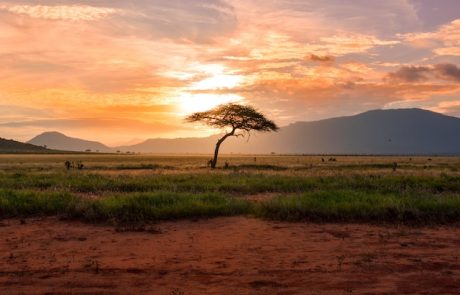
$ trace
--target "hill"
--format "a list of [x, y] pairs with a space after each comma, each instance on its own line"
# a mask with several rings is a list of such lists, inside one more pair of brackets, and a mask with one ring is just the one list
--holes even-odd
[[44, 146], [45, 145], [49, 148], [53, 149], [69, 151], [76, 151], [80, 152], [88, 150], [94, 151], [105, 152], [111, 152], [114, 150], [101, 143], [94, 141], [90, 141], [77, 138], [69, 137], [61, 133], [57, 132], [45, 132], [35, 137], [28, 141], [28, 143], [36, 145]]
[[201, 138], [186, 138], [164, 139], [166, 138], [149, 139], [143, 142], [134, 145], [117, 147], [116, 149], [125, 152], [129, 151], [143, 153], [195, 153], [193, 154], [202, 153], [211, 153], [217, 140], [219, 136], [217, 135]]
[[0, 138], [0, 153], [47, 153], [52, 152], [52, 151], [44, 147], [20, 142], [14, 140], [10, 140], [2, 138]]

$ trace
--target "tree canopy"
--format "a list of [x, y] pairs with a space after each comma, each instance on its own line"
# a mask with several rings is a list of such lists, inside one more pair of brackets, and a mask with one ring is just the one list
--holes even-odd
[[235, 131], [240, 130], [248, 132], [253, 130], [262, 132], [277, 131], [279, 128], [274, 122], [264, 117], [264, 115], [257, 111], [251, 106], [242, 105], [233, 103], [220, 105], [210, 110], [202, 112], [197, 112], [185, 118], [187, 122], [200, 122], [212, 127], [221, 129], [226, 128], [230, 128]]
[[[277, 131], [279, 128], [274, 122], [266, 118], [263, 114], [259, 112], [251, 106], [230, 103], [226, 104], [220, 105], [210, 110], [202, 112], [197, 112], [186, 117], [185, 120], [192, 123], [199, 122], [214, 128], [223, 129], [227, 129], [227, 130], [223, 137], [218, 140], [215, 150], [214, 157], [211, 163], [211, 167], [215, 168], [217, 162], [217, 158], [220, 145], [224, 140], [230, 136], [244, 136], [244, 132], [248, 134], [252, 131], [264, 132]], [[243, 133], [238, 133], [238, 131], [242, 131]]]

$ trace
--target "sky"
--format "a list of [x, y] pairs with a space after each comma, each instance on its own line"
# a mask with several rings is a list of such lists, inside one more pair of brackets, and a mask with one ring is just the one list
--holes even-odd
[[183, 123], [184, 116], [193, 112], [206, 110], [222, 103], [234, 102], [252, 105], [282, 126], [298, 121], [309, 121], [360, 113], [372, 109], [410, 108], [417, 107], [460, 117], [460, 1], [456, 0], [347, 0], [115, 0], [72, 1], [68, 0], [0, 0], [0, 137], [25, 141], [44, 131], [59, 131], [71, 136], [100, 141], [110, 145], [134, 143], [148, 138], [206, 136], [217, 131], [200, 126]]

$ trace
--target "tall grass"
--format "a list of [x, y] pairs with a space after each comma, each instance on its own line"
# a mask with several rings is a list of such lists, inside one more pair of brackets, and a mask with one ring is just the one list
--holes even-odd
[[445, 192], [460, 193], [460, 176], [450, 176], [446, 174], [430, 175], [401, 175], [395, 174], [385, 175], [371, 174], [367, 175], [353, 174], [348, 175], [316, 176], [278, 175], [259, 173], [211, 173], [195, 174], [191, 173], [173, 174], [127, 175], [107, 175], [87, 173], [60, 173], [31, 172], [27, 173], [0, 173], [0, 187], [6, 189], [21, 189], [59, 191], [64, 191], [78, 193], [90, 193], [99, 194], [105, 192], [121, 193], [140, 192], [167, 192], [251, 194], [271, 192], [276, 193], [299, 193], [317, 190], [341, 190], [346, 189], [373, 192], [402, 194], [403, 193], [429, 193], [436, 194]]
[[50, 192], [42, 193], [34, 191], [30, 191], [4, 190], [3, 188], [0, 192], [0, 218], [17, 217], [24, 217], [38, 215], [56, 215], [66, 213], [69, 207], [70, 209], [82, 200], [66, 192]]
[[459, 222], [460, 218], [460, 196], [429, 196], [399, 195], [349, 191], [327, 191], [325, 192], [307, 193], [300, 196], [278, 197], [268, 201], [260, 203], [254, 209], [256, 215], [265, 218], [290, 221], [353, 222], [361, 221], [372, 222], [409, 223], [422, 224]]
[[91, 221], [104, 221], [113, 220], [127, 222], [165, 220], [170, 219], [214, 217], [246, 214], [249, 210], [250, 204], [244, 200], [212, 194], [197, 195], [170, 193], [141, 193], [117, 195], [103, 198], [84, 198], [65, 193], [0, 190], [0, 218], [38, 216], [47, 216], [54, 215]]
[[403, 195], [371, 193], [360, 191], [327, 191], [306, 193], [301, 195], [282, 196], [255, 203], [239, 198], [214, 193], [200, 194], [178, 193], [128, 193], [96, 198], [81, 197], [65, 192], [43, 192], [14, 190], [0, 190], [0, 218], [39, 216], [59, 216], [95, 222], [100, 221], [139, 222], [188, 218], [207, 218], [219, 216], [250, 215], [264, 218], [288, 221], [353, 222], [381, 222], [415, 224], [451, 223], [460, 221], [460, 197], [456, 195]]

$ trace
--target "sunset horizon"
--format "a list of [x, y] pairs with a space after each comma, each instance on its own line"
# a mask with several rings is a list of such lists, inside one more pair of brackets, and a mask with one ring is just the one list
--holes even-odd
[[[147, 138], [135, 137], [125, 141], [122, 140], [110, 142], [106, 142], [102, 140], [99, 140], [97, 136], [94, 138], [88, 138], [88, 136], [75, 136], [71, 131], [67, 132], [63, 132], [56, 128], [58, 130], [46, 130], [33, 135], [31, 138], [24, 140], [24, 142], [33, 142], [38, 137], [45, 135], [50, 135], [63, 136], [80, 140], [87, 140], [101, 143], [110, 148], [124, 147], [129, 149], [130, 146], [134, 146], [151, 140], [159, 140], [192, 139], [198, 139], [215, 138], [226, 132], [222, 129], [210, 129], [212, 130], [209, 134], [177, 136], [172, 135], [170, 136], [158, 136], [154, 135]], [[301, 123], [313, 123], [346, 118], [353, 117], [378, 111], [395, 111], [399, 110], [404, 111], [416, 110], [421, 111], [425, 111], [442, 114], [428, 109], [417, 108], [417, 107], [412, 108], [377, 109], [372, 109], [354, 114], [346, 115], [342, 116], [321, 118], [321, 119], [310, 121], [303, 121], [301, 120], [288, 123], [280, 126], [281, 129]], [[449, 117], [460, 118], [454, 115], [443, 115]], [[12, 140], [18, 140], [14, 138], [8, 138]], [[200, 128], [205, 126], [199, 125]]]
[[2, 137], [25, 141], [44, 131], [57, 131], [77, 137], [101, 141], [111, 145], [147, 138], [203, 137], [219, 132], [213, 129], [185, 124], [182, 118], [196, 111], [201, 111], [229, 102], [252, 105], [282, 126], [298, 121], [309, 121], [357, 114], [371, 109], [421, 108], [460, 117], [460, 19], [457, 12], [460, 8], [458, 1], [395, 0], [382, 2], [354, 1], [348, 4], [337, 0], [324, 1], [320, 4], [309, 1], [274, 1], [208, 0], [188, 2], [180, 1], [89, 1], [52, 0], [40, 1], [0, 1], [0, 59], [3, 65], [0, 71], [0, 132]]

